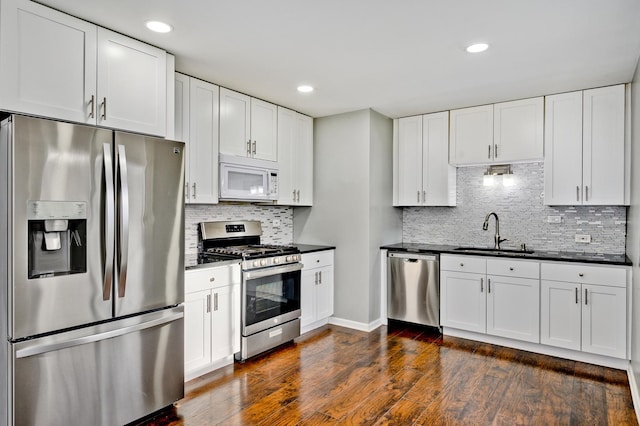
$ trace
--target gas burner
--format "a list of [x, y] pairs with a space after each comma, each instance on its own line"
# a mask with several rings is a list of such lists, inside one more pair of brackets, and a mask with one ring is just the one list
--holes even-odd
[[235, 256], [244, 259], [249, 259], [265, 257], [278, 255], [295, 254], [299, 252], [297, 248], [292, 246], [264, 245], [250, 244], [252, 245], [244, 245], [220, 247], [211, 247], [206, 249], [205, 253], [229, 256]]

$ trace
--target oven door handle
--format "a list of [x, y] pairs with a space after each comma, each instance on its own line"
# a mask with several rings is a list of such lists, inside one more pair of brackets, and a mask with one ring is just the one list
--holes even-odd
[[245, 272], [244, 275], [247, 280], [260, 278], [274, 275], [281, 274], [303, 270], [303, 263], [296, 263], [294, 264], [285, 265], [277, 267], [270, 267], [258, 270], [250, 271]]

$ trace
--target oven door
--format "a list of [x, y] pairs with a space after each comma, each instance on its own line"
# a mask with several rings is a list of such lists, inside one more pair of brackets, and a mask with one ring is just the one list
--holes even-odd
[[300, 317], [301, 289], [301, 270], [303, 266], [301, 263], [287, 265], [243, 272], [242, 301], [242, 335], [247, 336]]

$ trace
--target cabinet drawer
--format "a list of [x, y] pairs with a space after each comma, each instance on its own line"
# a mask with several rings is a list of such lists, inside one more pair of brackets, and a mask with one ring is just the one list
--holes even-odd
[[540, 266], [538, 262], [532, 262], [508, 259], [487, 259], [487, 274], [512, 277], [517, 277], [538, 279], [540, 276]]
[[334, 252], [333, 250], [325, 250], [327, 251], [314, 252], [301, 255], [301, 261], [304, 266], [304, 269], [309, 269], [318, 267], [333, 266]]
[[574, 282], [578, 283], [595, 284], [618, 287], [626, 287], [627, 283], [626, 277], [627, 273], [626, 267], [618, 267], [596, 266], [581, 264], [569, 264], [541, 263], [541, 278], [544, 280]]
[[241, 280], [240, 265], [237, 264], [215, 267], [190, 270], [185, 271], [185, 293], [210, 289], [226, 286], [234, 284], [239, 284]]
[[482, 257], [442, 255], [440, 259], [440, 269], [444, 270], [460, 272], [477, 273], [486, 274], [486, 259]]

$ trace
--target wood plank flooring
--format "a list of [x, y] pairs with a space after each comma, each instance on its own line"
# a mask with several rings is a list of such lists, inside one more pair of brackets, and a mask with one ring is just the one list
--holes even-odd
[[431, 329], [391, 323], [368, 334], [335, 326], [328, 326], [299, 338], [295, 342], [241, 364], [237, 363], [188, 382], [185, 386], [186, 396], [176, 407], [143, 424], [162, 426], [188, 425], [192, 426], [211, 425], [421, 425], [425, 424], [514, 425], [638, 425], [633, 408], [626, 372], [462, 339], [441, 336]]

